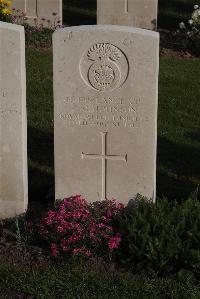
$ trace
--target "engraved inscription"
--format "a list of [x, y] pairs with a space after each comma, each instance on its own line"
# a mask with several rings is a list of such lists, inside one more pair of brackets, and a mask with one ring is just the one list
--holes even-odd
[[123, 41], [123, 45], [127, 47], [135, 46], [134, 45], [134, 40], [131, 40], [127, 38]]
[[108, 132], [99, 132], [101, 133], [102, 141], [102, 151], [100, 155], [98, 154], [86, 154], [82, 152], [81, 154], [81, 158], [84, 159], [88, 159], [101, 160], [102, 162], [102, 191], [101, 200], [105, 200], [107, 199], [106, 192], [106, 181], [107, 172], [106, 165], [107, 160], [122, 161], [127, 162], [127, 154], [123, 156], [119, 155], [107, 155], [107, 136]]
[[17, 110], [13, 109], [10, 109], [6, 110], [0, 109], [0, 114], [1, 118], [7, 118], [8, 116], [19, 115], [17, 114], [21, 115], [21, 112]]
[[0, 89], [0, 94], [2, 98], [6, 98], [7, 94], [8, 94], [6, 90]]
[[80, 63], [80, 72], [84, 82], [92, 88], [98, 91], [111, 91], [121, 86], [126, 80], [128, 75], [129, 69], [128, 62], [126, 57], [124, 53], [117, 47], [109, 43], [97, 43], [90, 48], [83, 56]]
[[66, 126], [71, 127], [83, 126], [87, 126], [100, 127], [104, 129], [111, 128], [127, 128], [134, 129], [141, 118], [138, 114], [138, 105], [141, 104], [142, 99], [138, 98], [132, 98], [100, 97], [75, 97], [71, 96], [64, 99], [66, 109], [59, 113], [59, 118], [66, 122]]

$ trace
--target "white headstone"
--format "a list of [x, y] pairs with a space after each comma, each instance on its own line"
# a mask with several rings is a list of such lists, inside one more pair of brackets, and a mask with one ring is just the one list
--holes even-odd
[[156, 164], [157, 108], [159, 49], [159, 34], [152, 31], [119, 26], [78, 26], [59, 30], [54, 33], [53, 40], [54, 72], [54, 110], [55, 120], [54, 124], [55, 152], [55, 180], [56, 200], [75, 194], [80, 194], [90, 201], [115, 198], [122, 202], [126, 203], [138, 193], [149, 198], [155, 197], [156, 187]]
[[[30, 24], [31, 25], [39, 24], [43, 24], [44, 27], [48, 27], [56, 25], [62, 25], [62, 0], [14, 0], [12, 8], [19, 9], [24, 12], [25, 12], [27, 18], [26, 22]], [[58, 24], [57, 21], [61, 21]], [[44, 18], [46, 20], [41, 20]]]
[[156, 30], [157, 26], [157, 14], [158, 0], [97, 0], [97, 23], [100, 24], [130, 26], [152, 30]]
[[26, 211], [28, 199], [27, 168], [27, 130], [26, 107], [26, 85], [25, 62], [25, 47], [24, 28], [21, 26], [0, 22], [0, 218], [5, 218], [15, 216]]

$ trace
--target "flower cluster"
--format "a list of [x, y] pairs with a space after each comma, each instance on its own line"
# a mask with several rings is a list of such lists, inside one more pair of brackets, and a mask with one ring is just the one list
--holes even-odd
[[[61, 23], [60, 18], [59, 18], [57, 13], [55, 12], [52, 13], [52, 18], [51, 20], [47, 18], [43, 17], [36, 17], [32, 19], [32, 23], [33, 31], [38, 32], [44, 31], [42, 30], [45, 28], [47, 28], [52, 30], [56, 30], [56, 29], [61, 27]], [[27, 16], [26, 12], [20, 9], [17, 9], [13, 8], [12, 11], [12, 15], [11, 17], [12, 23], [23, 25], [27, 24], [28, 17]]]
[[19, 9], [12, 8], [11, 17], [11, 19], [12, 23], [19, 24], [19, 25], [23, 25], [24, 23], [27, 19], [26, 14], [23, 10]]
[[11, 20], [8, 18], [10, 18], [11, 10], [7, 8], [11, 6], [11, 1], [4, 0], [0, 0], [0, 21], [7, 21]]
[[113, 230], [112, 223], [113, 217], [119, 214], [124, 209], [123, 205], [116, 202], [116, 200], [108, 200], [91, 204], [88, 204], [81, 196], [77, 195], [63, 200], [56, 204], [55, 209], [48, 211], [46, 215], [42, 219], [39, 225], [39, 233], [42, 238], [48, 242], [52, 255], [56, 257], [61, 254], [65, 253], [73, 255], [81, 255], [87, 257], [94, 255], [106, 254], [119, 247], [121, 239], [119, 235]]
[[[198, 5], [194, 5], [194, 10], [191, 16], [191, 17], [188, 22], [189, 25], [191, 30], [188, 29], [188, 35], [196, 34], [200, 34], [200, 6]], [[180, 29], [185, 30], [187, 30], [187, 27], [185, 23], [183, 22], [182, 21], [179, 25]]]

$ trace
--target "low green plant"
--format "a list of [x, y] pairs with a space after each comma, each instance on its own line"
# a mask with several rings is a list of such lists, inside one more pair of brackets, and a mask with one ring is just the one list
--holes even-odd
[[165, 274], [178, 273], [180, 274], [186, 271], [192, 275], [200, 276], [200, 203], [197, 199], [191, 198], [180, 204], [176, 202], [168, 202], [167, 199], [158, 200], [155, 204], [144, 199], [136, 201], [132, 207], [127, 208], [123, 215], [115, 222], [122, 239], [121, 245], [117, 257], [120, 263], [135, 271], [144, 271], [150, 273]]
[[52, 35], [54, 31], [54, 30], [50, 28], [34, 26], [30, 26], [29, 24], [25, 23], [24, 26], [25, 30], [25, 34], [26, 38], [25, 39], [26, 43], [26, 47], [41, 48], [49, 49], [52, 45]]
[[[20, 244], [25, 246], [30, 244], [33, 243], [36, 236], [35, 227], [34, 229], [33, 222], [30, 220], [26, 220], [25, 216], [18, 216], [20, 217], [16, 217], [14, 221], [14, 226], [13, 231], [14, 231], [13, 235], [17, 242], [21, 243]], [[35, 240], [36, 242], [38, 241], [36, 240]]]

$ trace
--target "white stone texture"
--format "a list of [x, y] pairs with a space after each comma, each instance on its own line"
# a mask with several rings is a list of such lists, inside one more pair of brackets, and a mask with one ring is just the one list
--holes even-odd
[[27, 166], [27, 129], [26, 106], [26, 85], [25, 62], [25, 46], [24, 29], [22, 26], [1, 22], [0, 23], [0, 218], [6, 218], [15, 216], [26, 211], [28, 199]]
[[120, 26], [81, 26], [61, 29], [55, 32], [53, 38], [54, 74], [54, 98], [55, 178], [56, 199], [62, 199], [67, 196], [80, 194], [90, 201], [115, 198], [126, 204], [139, 193], [148, 198], [155, 198], [156, 188], [156, 155], [157, 121], [158, 72], [159, 64], [159, 34], [152, 31]]
[[157, 26], [157, 16], [158, 0], [97, 0], [97, 24], [115, 25], [130, 26], [141, 28], [145, 29], [156, 30]]

